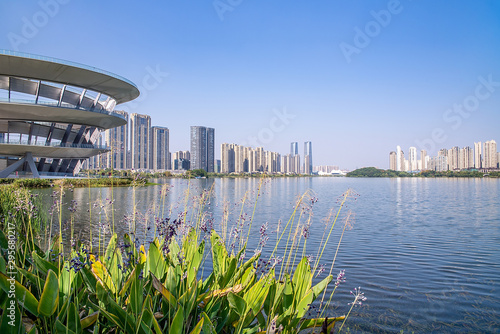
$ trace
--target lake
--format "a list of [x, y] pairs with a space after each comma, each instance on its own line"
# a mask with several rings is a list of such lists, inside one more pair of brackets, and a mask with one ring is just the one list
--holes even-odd
[[[222, 220], [228, 239], [236, 224], [243, 223], [245, 236], [255, 207], [247, 254], [251, 256], [259, 241], [259, 228], [267, 222], [269, 239], [262, 255], [269, 255], [276, 242], [278, 225], [282, 229], [291, 216], [297, 199], [308, 190], [308, 195], [298, 212], [312, 219], [307, 245], [307, 255], [315, 255], [324, 234], [324, 219], [338, 210], [342, 194], [351, 188], [358, 194], [349, 199], [339, 218], [330, 242], [320, 262], [328, 265], [332, 262], [343, 227], [343, 219], [349, 217], [352, 228], [345, 231], [332, 274], [336, 276], [340, 269], [345, 269], [346, 282], [341, 284], [335, 292], [332, 305], [328, 310], [328, 316], [338, 316], [348, 313], [352, 297], [349, 292], [359, 286], [367, 298], [363, 305], [354, 308], [346, 324], [352, 332], [398, 333], [402, 330], [406, 333], [467, 333], [471, 332], [500, 333], [500, 179], [420, 178], [400, 178], [388, 179], [312, 177], [308, 178], [275, 178], [264, 181], [259, 192], [259, 178], [177, 179], [153, 180], [163, 185], [134, 188], [78, 188], [64, 193], [63, 224], [66, 244], [70, 242], [70, 220], [74, 221], [74, 239], [89, 240], [92, 232], [93, 245], [97, 247], [98, 234], [110, 233], [113, 229], [119, 234], [134, 232], [138, 240], [151, 240], [154, 235], [154, 217], [165, 216], [182, 219], [186, 202], [198, 201], [204, 193], [210, 200], [201, 210], [203, 221], [221, 231]], [[51, 189], [39, 190], [48, 209], [54, 200]], [[185, 215], [188, 221], [195, 222], [199, 217], [192, 210]], [[55, 212], [52, 233], [58, 230], [58, 218]], [[209, 268], [212, 264], [208, 258], [204, 265]], [[73, 215], [67, 207], [75, 208]]]

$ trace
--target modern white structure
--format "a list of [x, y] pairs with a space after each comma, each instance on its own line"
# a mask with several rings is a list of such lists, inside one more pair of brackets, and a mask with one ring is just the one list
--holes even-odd
[[108, 147], [96, 145], [102, 131], [127, 124], [124, 116], [114, 112], [115, 105], [135, 99], [139, 96], [139, 90], [133, 83], [112, 73], [95, 68], [63, 60], [0, 49], [0, 177], [6, 177], [15, 172], [26, 174], [35, 177], [42, 175], [73, 175], [78, 173], [84, 160], [95, 155], [109, 151]]

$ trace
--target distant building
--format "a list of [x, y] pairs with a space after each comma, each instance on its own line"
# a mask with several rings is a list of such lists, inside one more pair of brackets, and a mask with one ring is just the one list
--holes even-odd
[[397, 154], [396, 161], [396, 169], [397, 171], [401, 171], [404, 170], [404, 153], [399, 145], [396, 148], [396, 156]]
[[221, 173], [221, 161], [220, 159], [216, 159], [215, 161], [214, 170], [215, 173]]
[[304, 174], [312, 174], [313, 167], [313, 163], [312, 158], [313, 160], [312, 151], [312, 142], [308, 141], [304, 143]]
[[174, 170], [189, 170], [190, 164], [190, 152], [188, 151], [177, 151], [172, 154], [171, 159], [171, 169]]
[[114, 112], [121, 115], [128, 123], [123, 125], [122, 126], [106, 130], [104, 133], [104, 139], [105, 145], [109, 147], [110, 151], [105, 154], [106, 168], [110, 168], [117, 169], [121, 170], [129, 168], [127, 156], [128, 144], [128, 126], [129, 116], [127, 112], [115, 110]]
[[409, 149], [408, 158], [409, 168], [408, 166], [408, 171], [416, 171], [417, 169], [417, 151], [416, 147], [410, 147]]
[[390, 153], [389, 160], [389, 169], [396, 171], [397, 169], [397, 153], [395, 151], [391, 151]]
[[422, 170], [427, 170], [427, 162], [428, 160], [427, 151], [422, 149], [421, 152], [420, 157], [421, 157], [420, 161], [420, 165], [419, 169]]
[[428, 169], [431, 170], [439, 172], [443, 172], [448, 170], [448, 157], [446, 156], [436, 156], [438, 157], [433, 157], [429, 159], [429, 164]]
[[484, 162], [483, 168], [497, 168], [497, 163], [498, 165], [497, 158], [498, 160], [497, 144], [495, 140], [485, 141], [484, 145], [483, 156], [484, 154], [483, 164]]
[[208, 172], [214, 172], [215, 134], [215, 129], [201, 126], [191, 126], [191, 169], [203, 169]]
[[171, 168], [169, 149], [169, 129], [165, 127], [153, 126], [151, 130], [151, 169], [156, 170], [167, 170]]
[[474, 166], [477, 170], [478, 169], [482, 168], [482, 143], [480, 142], [475, 142], [474, 145]]
[[460, 150], [459, 156], [458, 167], [460, 170], [466, 169], [470, 169], [474, 168], [474, 153], [472, 148], [468, 146], [461, 149]]
[[151, 122], [151, 117], [148, 115], [143, 115], [135, 113], [130, 114], [130, 123], [131, 167], [133, 169], [150, 169], [150, 144]]
[[298, 143], [299, 142], [292, 142], [291, 145], [290, 154], [292, 157], [299, 154]]

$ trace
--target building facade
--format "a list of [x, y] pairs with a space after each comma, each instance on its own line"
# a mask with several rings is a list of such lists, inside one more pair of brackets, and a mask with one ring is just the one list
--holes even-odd
[[150, 169], [150, 147], [151, 125], [151, 119], [149, 115], [143, 115], [135, 113], [130, 114], [130, 137], [131, 159], [131, 168], [134, 169], [144, 169], [142, 170]]
[[129, 116], [127, 112], [123, 111], [114, 111], [121, 115], [127, 120], [127, 124], [122, 125], [122, 126], [106, 130], [104, 133], [104, 137], [105, 145], [110, 146], [110, 151], [106, 154], [105, 158], [106, 164], [106, 168], [117, 169], [122, 170], [130, 168], [127, 158], [128, 142], [128, 126]]
[[151, 135], [152, 139], [151, 146], [151, 169], [156, 170], [167, 170], [171, 168], [169, 146], [169, 129], [165, 127], [153, 126], [151, 129]]
[[191, 134], [190, 138], [191, 142], [191, 169], [203, 169], [208, 172], [214, 172], [215, 148], [215, 129], [201, 126], [191, 126]]
[[312, 174], [313, 168], [313, 163], [312, 146], [312, 142], [308, 141], [304, 143], [304, 174]]

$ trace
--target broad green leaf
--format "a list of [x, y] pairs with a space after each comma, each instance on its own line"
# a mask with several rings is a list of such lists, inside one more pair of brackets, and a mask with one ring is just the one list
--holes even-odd
[[97, 311], [93, 313], [82, 319], [81, 320], [81, 328], [84, 329], [88, 328], [89, 327], [96, 322], [99, 316], [99, 311]]
[[293, 282], [295, 304], [297, 304], [302, 300], [306, 293], [311, 287], [312, 283], [312, 278], [311, 269], [308, 261], [305, 256], [300, 262], [296, 268], [293, 277], [292, 284]]
[[226, 271], [222, 276], [219, 282], [220, 287], [225, 287], [233, 277], [237, 266], [237, 258], [233, 257], [229, 258], [229, 263], [226, 267]]
[[171, 262], [173, 266], [179, 266], [180, 264], [178, 256], [181, 250], [177, 242], [173, 237], [168, 247], [169, 248], [169, 252], [168, 255], [170, 260], [170, 264]]
[[271, 282], [270, 277], [266, 275], [253, 285], [244, 295], [244, 299], [247, 304], [247, 308], [252, 310], [254, 315], [260, 311], [264, 304], [266, 298], [269, 291]]
[[49, 270], [47, 276], [44, 286], [43, 290], [38, 306], [38, 313], [47, 317], [51, 316], [55, 311], [58, 305], [59, 299], [59, 283], [58, 278], [53, 270]]
[[147, 260], [146, 251], [144, 245], [141, 245], [139, 251], [139, 264], [145, 264]]
[[38, 317], [39, 316], [38, 309], [38, 301], [33, 295], [33, 294], [17, 281], [11, 279], [3, 273], [0, 273], [0, 286], [6, 293], [10, 293], [11, 282], [14, 282], [15, 294], [17, 302], [24, 308], [30, 312], [34, 315]]
[[42, 258], [34, 251], [32, 253], [32, 257], [35, 265], [36, 265], [37, 270], [45, 275], [47, 275], [48, 271], [51, 270], [55, 272], [55, 273], [59, 273], [59, 270], [57, 266]]
[[200, 334], [203, 327], [204, 319], [203, 317], [202, 317], [195, 327], [190, 333], [191, 334]]
[[316, 299], [319, 295], [328, 285], [331, 281], [332, 281], [333, 277], [331, 274], [324, 279], [313, 287], [312, 286], [313, 296], [313, 300], [317, 300]]
[[22, 317], [16, 302], [14, 299], [8, 299], [2, 314], [0, 326], [0, 333], [23, 333], [25, 332], [22, 326], [22, 320], [21, 322]]
[[172, 295], [154, 275], [152, 275], [151, 274], [153, 287], [159, 292], [172, 307], [176, 307], [177, 306], [177, 302], [176, 298]]
[[134, 277], [132, 281], [130, 293], [130, 306], [131, 304], [133, 314], [138, 318], [140, 317], [142, 309], [143, 301], [143, 287], [139, 276], [143, 266], [139, 264], [136, 266], [136, 270], [134, 270]]
[[116, 288], [111, 277], [109, 273], [103, 264], [99, 261], [94, 261], [96, 262], [92, 263], [91, 268], [92, 272], [96, 278], [102, 285], [108, 289], [114, 294], [116, 293]]
[[334, 327], [336, 322], [343, 321], [345, 318], [345, 316], [339, 316], [341, 317], [329, 318], [324, 318], [306, 319], [301, 325], [300, 330], [303, 330], [309, 328], [317, 328], [322, 327], [325, 320], [328, 320], [328, 328], [327, 326], [328, 331], [326, 332], [330, 333]]
[[226, 272], [226, 263], [228, 254], [223, 241], [215, 231], [212, 231], [211, 239], [212, 253], [213, 267], [213, 271], [217, 281], [219, 281], [224, 273]]
[[207, 314], [204, 311], [203, 313], [202, 311], [201, 316], [204, 320], [202, 329], [204, 334], [217, 334], [216, 330]]
[[203, 257], [205, 247], [205, 243], [203, 240], [191, 255], [190, 253], [187, 263], [188, 263], [187, 273], [188, 273], [187, 279], [188, 281], [188, 285], [192, 284], [196, 279], [197, 278], [197, 274], [200, 268]]
[[158, 247], [155, 243], [151, 243], [149, 249], [147, 260], [146, 271], [148, 273], [150, 272], [161, 279], [163, 279], [167, 269], [167, 266], [164, 258]]
[[173, 333], [181, 333], [183, 332], [184, 314], [183, 316], [184, 312], [182, 305], [181, 307], [180, 305], [174, 317], [170, 328], [170, 332]]
[[73, 281], [76, 275], [75, 271], [71, 269], [69, 264], [70, 263], [66, 262], [63, 265], [63, 267], [59, 276], [59, 291], [65, 296], [69, 296], [70, 292], [71, 294], [71, 289]]
[[296, 319], [302, 319], [309, 309], [309, 308], [313, 301], [313, 297], [312, 290], [309, 290], [309, 291], [304, 297], [298, 304], [296, 310]]
[[81, 333], [82, 331], [81, 321], [78, 312], [74, 303], [73, 302], [69, 304], [68, 312], [67, 327], [72, 331], [76, 333]]
[[241, 266], [238, 269], [234, 275], [229, 283], [231, 285], [238, 282], [247, 271], [252, 265], [254, 263], [259, 259], [261, 254], [259, 253], [248, 260]]
[[247, 305], [244, 299], [241, 297], [231, 292], [229, 292], [227, 299], [228, 299], [229, 305], [232, 309], [234, 309], [237, 314], [242, 317], [244, 316]]
[[111, 261], [117, 247], [117, 235], [115, 232], [111, 237], [107, 246], [104, 258], [102, 260], [103, 264], [108, 268], [110, 268]]
[[61, 334], [78, 334], [67, 327], [59, 320], [57, 319], [54, 326], [54, 333]]

